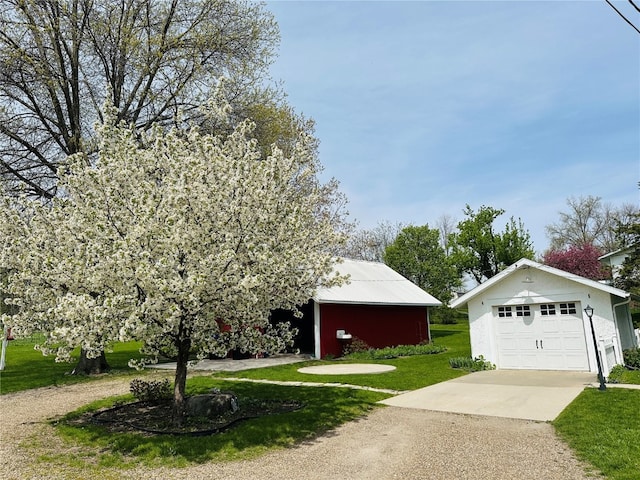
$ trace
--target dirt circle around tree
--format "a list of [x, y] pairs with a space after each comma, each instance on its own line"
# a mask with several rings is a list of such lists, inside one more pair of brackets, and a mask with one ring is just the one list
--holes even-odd
[[298, 368], [299, 373], [318, 375], [338, 375], [361, 374], [373, 374], [390, 372], [396, 369], [395, 366], [380, 364], [362, 364], [355, 363], [351, 364], [345, 364], [321, 365]]

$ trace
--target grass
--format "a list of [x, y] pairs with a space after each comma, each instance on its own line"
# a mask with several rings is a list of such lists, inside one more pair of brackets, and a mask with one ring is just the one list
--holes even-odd
[[631, 370], [624, 367], [620, 365], [613, 367], [607, 378], [607, 381], [612, 383], [631, 384], [640, 384], [640, 370]]
[[[28, 338], [14, 340], [8, 343], [5, 369], [0, 372], [0, 394], [4, 394], [41, 387], [62, 385], [89, 381], [96, 378], [79, 375], [69, 375], [75, 364], [71, 363], [56, 363], [53, 356], [43, 356], [41, 352], [33, 349], [34, 344], [44, 339], [36, 336]], [[128, 342], [114, 345], [112, 353], [107, 353], [107, 360], [112, 369], [109, 375], [127, 373], [133, 374], [135, 370], [128, 367], [127, 362], [132, 358], [140, 358], [139, 350], [140, 344], [135, 342]]]
[[[338, 388], [299, 387], [226, 381], [220, 374], [210, 375], [190, 376], [187, 385], [188, 394], [204, 393], [215, 387], [225, 390], [231, 390], [241, 399], [255, 398], [297, 400], [306, 406], [299, 411], [249, 420], [224, 433], [203, 438], [183, 436], [148, 436], [132, 433], [110, 433], [97, 426], [74, 425], [72, 420], [85, 412], [95, 410], [130, 397], [112, 398], [91, 404], [70, 414], [57, 424], [57, 429], [69, 446], [64, 452], [41, 456], [42, 461], [67, 466], [91, 464], [102, 472], [107, 468], [121, 469], [137, 465], [176, 467], [197, 463], [255, 458], [274, 448], [284, 448], [316, 436], [363, 415], [377, 406], [376, 402], [390, 396], [384, 393]], [[393, 372], [376, 375], [310, 376], [297, 373], [298, 364], [229, 373], [228, 375], [262, 379], [301, 380], [330, 383], [348, 383], [399, 390], [406, 390], [436, 383], [465, 374], [448, 367], [449, 356], [469, 355], [468, 325], [433, 326], [432, 333], [436, 342], [447, 347], [446, 353], [415, 356], [375, 362], [395, 365], [397, 369]], [[309, 362], [315, 364], [328, 362]]]
[[640, 385], [640, 370], [625, 370], [621, 375], [618, 382], [625, 384], [633, 384]]
[[235, 372], [220, 372], [213, 375], [219, 378], [231, 377], [283, 381], [338, 383], [349, 384], [396, 390], [412, 390], [461, 376], [468, 372], [452, 369], [449, 365], [449, 357], [470, 356], [468, 323], [451, 325], [432, 325], [431, 330], [434, 343], [448, 347], [446, 352], [437, 354], [421, 355], [376, 361], [372, 360], [356, 361], [360, 363], [375, 363], [395, 366], [396, 370], [382, 374], [332, 375], [313, 375], [298, 373], [298, 369], [304, 366], [352, 363], [357, 363], [349, 360], [338, 360], [332, 361], [322, 360]]
[[[449, 367], [448, 359], [453, 356], [470, 355], [468, 324], [461, 323], [453, 325], [432, 325], [431, 330], [434, 343], [448, 347], [446, 353], [408, 357], [369, 363], [383, 363], [397, 366], [396, 371], [382, 375], [312, 376], [297, 373], [300, 364], [230, 373], [219, 373], [219, 377], [232, 376], [278, 380], [313, 381], [329, 383], [346, 383], [398, 390], [409, 390], [451, 379], [464, 374]], [[41, 387], [78, 383], [104, 377], [91, 377], [68, 375], [75, 364], [57, 363], [52, 356], [46, 357], [33, 349], [33, 345], [43, 338], [30, 338], [11, 341], [7, 349], [5, 370], [0, 372], [0, 394], [4, 394]], [[141, 374], [127, 366], [128, 359], [140, 357], [138, 343], [129, 342], [115, 345], [112, 353], [107, 353], [107, 359], [112, 369], [111, 374]], [[327, 364], [323, 361], [308, 362], [308, 365]]]
[[302, 409], [291, 413], [267, 416], [242, 422], [239, 426], [220, 434], [204, 437], [174, 436], [162, 435], [150, 437], [141, 434], [127, 433], [111, 434], [96, 426], [75, 426], [69, 421], [81, 414], [105, 406], [105, 401], [96, 403], [72, 413], [56, 424], [61, 435], [69, 444], [69, 453], [57, 452], [52, 456], [41, 457], [41, 461], [52, 462], [62, 465], [72, 465], [84, 460], [89, 463], [105, 467], [126, 468], [140, 464], [151, 466], [179, 467], [187, 464], [255, 458], [271, 449], [288, 447], [332, 429], [343, 423], [360, 417], [375, 407], [375, 403], [389, 395], [372, 392], [338, 388], [293, 387], [248, 383], [234, 383], [208, 377], [197, 377], [189, 380], [188, 390], [190, 394], [203, 393], [214, 387], [224, 390], [233, 390], [241, 402], [249, 398], [298, 400], [306, 406]]
[[[342, 363], [349, 360], [320, 361], [211, 375], [190, 377], [187, 386], [189, 394], [202, 393], [214, 387], [235, 392], [240, 399], [256, 398], [297, 400], [305, 404], [305, 408], [295, 412], [249, 420], [222, 434], [206, 437], [206, 441], [199, 437], [149, 436], [132, 433], [109, 433], [97, 426], [77, 426], [71, 421], [83, 413], [112, 405], [114, 401], [133, 398], [129, 396], [100, 400], [71, 413], [55, 425], [69, 448], [40, 456], [41, 461], [54, 465], [91, 467], [103, 478], [118, 478], [118, 470], [142, 464], [150, 466], [181, 467], [189, 464], [254, 458], [274, 448], [285, 448], [313, 437], [366, 414], [387, 394], [338, 388], [295, 387], [226, 381], [225, 376], [272, 380], [309, 381], [329, 383], [345, 383], [398, 390], [410, 390], [437, 383], [466, 374], [449, 366], [449, 359], [470, 356], [468, 324], [462, 323], [454, 325], [431, 325], [433, 342], [448, 348], [444, 353], [379, 360], [357, 360], [369, 363], [382, 363], [396, 366], [396, 371], [375, 375], [307, 375], [296, 372], [303, 365]], [[612, 480], [636, 480], [640, 466], [640, 391], [609, 388], [606, 392], [590, 389], [585, 390], [553, 423], [558, 433], [580, 457]], [[6, 370], [0, 373], [0, 393], [6, 393], [51, 385], [59, 385], [90, 380], [95, 377], [69, 376], [72, 365], [55, 363], [54, 359], [33, 350], [34, 339], [12, 341], [9, 345]], [[115, 373], [134, 373], [127, 366], [128, 359], [139, 356], [137, 343], [117, 344], [113, 352], [106, 355]], [[640, 383], [640, 371], [625, 371], [619, 381], [626, 383]]]
[[610, 480], [638, 480], [640, 472], [640, 390], [631, 390], [620, 388], [610, 388], [603, 392], [596, 389], [588, 389], [581, 393], [575, 401], [566, 408], [553, 424], [560, 435], [580, 457], [598, 469]]
[[[296, 412], [253, 419], [223, 434], [202, 438], [164, 436], [150, 437], [138, 434], [112, 434], [93, 426], [78, 427], [66, 422], [86, 412], [112, 405], [116, 398], [102, 399], [70, 414], [57, 424], [58, 431], [69, 447], [40, 457], [41, 461], [59, 465], [95, 468], [102, 478], [119, 478], [118, 469], [133, 467], [140, 463], [152, 466], [176, 467], [202, 462], [254, 458], [271, 449], [288, 447], [332, 429], [345, 422], [356, 419], [375, 407], [375, 402], [385, 398], [387, 394], [339, 388], [294, 387], [227, 381], [222, 377], [231, 376], [259, 379], [346, 383], [398, 390], [412, 390], [466, 374], [449, 366], [449, 358], [470, 356], [468, 326], [467, 322], [454, 325], [431, 325], [434, 343], [448, 347], [445, 353], [366, 362], [395, 365], [396, 371], [375, 375], [310, 376], [298, 373], [299, 364], [212, 375], [190, 376], [187, 386], [189, 393], [203, 393], [214, 387], [234, 391], [240, 399], [257, 398], [298, 400], [306, 404], [305, 408]], [[613, 480], [637, 479], [640, 466], [640, 391], [610, 388], [605, 393], [594, 389], [585, 390], [553, 423], [559, 434], [579, 456]], [[4, 393], [46, 386], [88, 381], [96, 377], [80, 377], [67, 375], [73, 365], [55, 363], [53, 359], [33, 350], [34, 339], [12, 341], [8, 349], [6, 370], [0, 373], [0, 392]], [[126, 366], [128, 359], [137, 356], [138, 344], [117, 344], [112, 353], [106, 355], [115, 372], [134, 372]], [[623, 381], [627, 383], [640, 383], [639, 373], [630, 371]], [[307, 365], [341, 363], [345, 360], [332, 361], [307, 361]]]

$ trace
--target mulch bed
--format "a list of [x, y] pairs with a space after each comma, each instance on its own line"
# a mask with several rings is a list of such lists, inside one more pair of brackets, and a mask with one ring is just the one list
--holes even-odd
[[111, 432], [140, 432], [150, 435], [178, 435], [201, 436], [216, 434], [232, 428], [242, 421], [267, 415], [286, 413], [303, 408], [304, 405], [296, 401], [258, 400], [243, 400], [235, 413], [228, 413], [214, 418], [200, 417], [186, 417], [183, 425], [179, 427], [172, 423], [172, 403], [153, 404], [146, 402], [139, 402], [123, 404], [75, 419], [72, 423], [77, 424], [90, 424], [99, 425]]

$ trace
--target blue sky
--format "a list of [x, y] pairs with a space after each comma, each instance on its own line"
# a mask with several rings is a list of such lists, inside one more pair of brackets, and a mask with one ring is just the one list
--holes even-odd
[[[280, 55], [271, 69], [273, 78], [282, 80], [290, 102], [297, 110], [314, 119], [326, 176], [337, 178], [349, 200], [349, 211], [361, 228], [370, 228], [383, 221], [433, 225], [445, 213], [461, 221], [465, 203], [476, 209], [484, 204], [507, 211], [496, 223], [501, 229], [511, 216], [522, 219], [539, 253], [548, 247], [544, 226], [556, 221], [569, 196], [595, 195], [614, 205], [639, 202], [640, 158], [640, 36], [603, 1], [449, 1], [445, 2], [425, 1], [268, 1], [267, 7], [275, 16], [281, 31]], [[640, 26], [640, 17], [619, 0], [616, 4]]]

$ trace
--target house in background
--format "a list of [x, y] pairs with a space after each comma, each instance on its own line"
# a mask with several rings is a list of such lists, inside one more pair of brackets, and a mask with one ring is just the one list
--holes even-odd
[[629, 308], [630, 294], [622, 290], [529, 260], [522, 259], [452, 302], [451, 308], [468, 307], [472, 355], [476, 357], [481, 356], [503, 369], [569, 370], [597, 372], [596, 352], [589, 320], [583, 309], [589, 304], [593, 309], [593, 322], [597, 346], [606, 376], [615, 364], [623, 363], [622, 350], [637, 346]]
[[317, 358], [323, 358], [328, 355], [340, 356], [345, 345], [354, 338], [358, 338], [375, 348], [419, 343], [430, 340], [429, 321], [429, 308], [440, 306], [441, 302], [386, 265], [381, 263], [345, 259], [334, 267], [341, 275], [349, 275], [349, 282], [341, 286], [320, 289], [309, 303], [301, 308], [304, 317], [298, 319], [292, 318], [291, 313], [282, 311], [273, 312], [271, 321], [289, 320], [299, 331], [296, 346], [301, 352], [313, 354]]
[[597, 259], [601, 262], [601, 264], [609, 268], [611, 272], [611, 280], [615, 281], [618, 276], [623, 266], [624, 262], [631, 252], [633, 247], [625, 247], [601, 256]]

